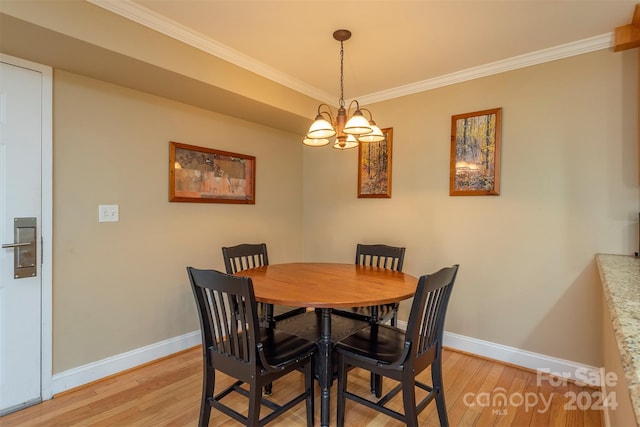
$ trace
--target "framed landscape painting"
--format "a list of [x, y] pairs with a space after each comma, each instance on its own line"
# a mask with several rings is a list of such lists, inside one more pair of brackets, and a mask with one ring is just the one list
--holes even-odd
[[255, 204], [255, 172], [256, 162], [255, 157], [251, 156], [184, 144], [176, 142], [170, 142], [169, 169], [169, 202], [178, 202], [221, 203]]
[[393, 128], [387, 128], [381, 129], [386, 138], [380, 142], [360, 142], [358, 148], [358, 198], [391, 198], [392, 158]]
[[450, 192], [450, 196], [465, 195], [499, 195], [500, 189], [500, 156], [501, 146], [502, 108], [492, 109], [452, 116], [451, 125]]

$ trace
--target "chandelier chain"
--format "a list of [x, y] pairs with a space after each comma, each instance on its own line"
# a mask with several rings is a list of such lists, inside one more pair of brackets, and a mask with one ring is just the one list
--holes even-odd
[[342, 109], [344, 106], [344, 97], [343, 90], [344, 86], [343, 71], [344, 53], [343, 44], [343, 40], [339, 43], [341, 44], [340, 55], [340, 96], [339, 105]]

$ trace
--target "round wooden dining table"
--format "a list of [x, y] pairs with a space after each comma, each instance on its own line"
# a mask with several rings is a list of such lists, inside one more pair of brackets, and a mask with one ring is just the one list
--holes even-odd
[[408, 274], [387, 269], [353, 264], [323, 263], [288, 263], [284, 264], [274, 264], [252, 269], [244, 270], [235, 274], [252, 278], [256, 300], [264, 303], [300, 307], [309, 307], [321, 309], [321, 331], [318, 343], [319, 351], [319, 383], [321, 391], [321, 426], [328, 426], [330, 418], [330, 389], [333, 381], [331, 327], [331, 308], [339, 308], [373, 306], [396, 302], [412, 297], [416, 290], [418, 279]]

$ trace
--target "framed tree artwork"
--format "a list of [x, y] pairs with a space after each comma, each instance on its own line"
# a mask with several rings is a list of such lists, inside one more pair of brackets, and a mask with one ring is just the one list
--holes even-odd
[[392, 156], [393, 128], [381, 129], [386, 138], [380, 142], [360, 142], [358, 146], [358, 198], [391, 198], [392, 170]]
[[450, 196], [467, 195], [500, 195], [500, 156], [501, 146], [502, 108], [497, 108], [452, 116], [451, 125], [450, 191]]

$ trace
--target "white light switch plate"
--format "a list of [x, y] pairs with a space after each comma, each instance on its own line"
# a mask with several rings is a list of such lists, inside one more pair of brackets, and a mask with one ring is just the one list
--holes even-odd
[[98, 222], [119, 222], [119, 205], [99, 205], [98, 207], [99, 213]]

